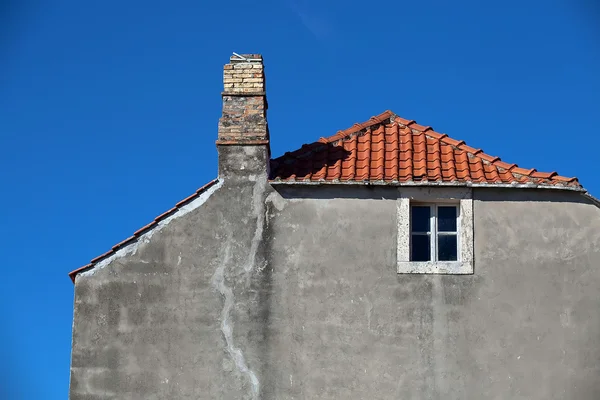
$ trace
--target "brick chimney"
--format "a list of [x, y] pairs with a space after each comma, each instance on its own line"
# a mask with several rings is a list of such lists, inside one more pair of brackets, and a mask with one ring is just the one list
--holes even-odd
[[219, 176], [228, 177], [241, 177], [249, 174], [268, 173], [268, 168], [270, 156], [269, 133], [266, 117], [267, 103], [266, 99], [264, 69], [262, 56], [258, 54], [235, 54], [230, 57], [230, 62], [224, 66], [224, 83], [222, 116], [219, 121], [217, 146], [219, 154]]

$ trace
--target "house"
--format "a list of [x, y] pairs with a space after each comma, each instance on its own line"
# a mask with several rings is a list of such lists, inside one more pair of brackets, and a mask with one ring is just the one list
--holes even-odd
[[264, 71], [261, 55], [234, 55], [224, 69], [223, 113], [218, 129], [219, 176], [87, 265], [71, 273], [75, 290], [70, 399], [97, 399], [523, 399], [596, 399], [600, 397], [600, 214], [599, 203], [573, 178], [519, 167], [388, 111], [275, 159], [270, 158]]

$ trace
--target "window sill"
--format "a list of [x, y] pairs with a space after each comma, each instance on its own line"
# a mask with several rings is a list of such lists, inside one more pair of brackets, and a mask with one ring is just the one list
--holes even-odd
[[472, 262], [446, 261], [428, 261], [426, 262], [398, 262], [397, 274], [474, 274]]

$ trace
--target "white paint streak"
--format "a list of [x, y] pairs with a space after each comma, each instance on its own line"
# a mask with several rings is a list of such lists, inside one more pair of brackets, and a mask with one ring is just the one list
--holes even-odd
[[142, 235], [134, 242], [117, 251], [116, 253], [97, 263], [89, 270], [80, 273], [79, 276], [87, 276], [94, 275], [99, 270], [108, 265], [115, 260], [134, 253], [135, 255], [141, 243], [148, 243], [153, 235], [161, 230], [173, 220], [183, 216], [203, 205], [213, 193], [217, 191], [223, 184], [223, 180], [221, 177], [219, 181], [209, 188], [195, 199], [178, 210], [172, 215], [159, 222], [155, 227]]
[[369, 331], [377, 333], [376, 332], [376, 331], [372, 329], [371, 324], [371, 320], [373, 309], [373, 305], [369, 300], [369, 299], [365, 297], [365, 307], [367, 319], [367, 327]]
[[[214, 274], [212, 279], [213, 285], [221, 294], [224, 298], [224, 305], [221, 315], [221, 329], [226, 341], [227, 351], [233, 360], [238, 370], [244, 375], [246, 375], [251, 385], [251, 398], [255, 400], [259, 398], [260, 388], [260, 383], [256, 374], [248, 367], [243, 353], [240, 348], [234, 346], [233, 333], [233, 327], [230, 321], [230, 316], [234, 303], [234, 294], [231, 288], [225, 284], [225, 269], [231, 259], [231, 251], [229, 242], [228, 242], [222, 264], [217, 269]], [[252, 273], [255, 269], [257, 250], [262, 239], [266, 214], [266, 209], [264, 197], [264, 193], [266, 189], [267, 181], [266, 177], [262, 177], [257, 179], [253, 189], [252, 206], [252, 213], [256, 218], [256, 226], [251, 242], [247, 259], [243, 267], [248, 282]], [[266, 263], [259, 268], [259, 270], [265, 269]]]
[[261, 242], [264, 228], [265, 204], [263, 197], [266, 187], [267, 182], [266, 177], [258, 180], [253, 189], [252, 208], [253, 215], [256, 216], [256, 228], [251, 243], [250, 249], [246, 263], [244, 266], [244, 270], [246, 274], [250, 274], [254, 268], [256, 256], [260, 242]]
[[237, 368], [242, 374], [247, 376], [251, 384], [252, 394], [252, 399], [258, 399], [259, 389], [259, 381], [255, 373], [249, 369], [244, 356], [240, 348], [236, 347], [233, 340], [233, 328], [230, 319], [230, 313], [234, 303], [234, 295], [232, 289], [225, 284], [225, 269], [231, 258], [231, 245], [228, 243], [225, 249], [225, 254], [222, 263], [216, 270], [212, 278], [213, 285], [220, 293], [224, 298], [224, 306], [221, 315], [221, 330], [225, 338], [227, 351], [233, 360]]

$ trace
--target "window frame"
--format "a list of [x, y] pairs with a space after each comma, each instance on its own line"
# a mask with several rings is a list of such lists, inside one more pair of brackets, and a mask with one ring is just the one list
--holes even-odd
[[[473, 217], [473, 210], [472, 189], [462, 187], [399, 187], [399, 196], [397, 202], [397, 223], [398, 227], [397, 248], [397, 273], [402, 274], [474, 274]], [[411, 205], [424, 205], [422, 204], [453, 205], [458, 206], [457, 227], [457, 261], [411, 261]]]
[[[459, 202], [419, 202], [417, 201], [410, 204], [411, 217], [410, 232], [410, 240], [411, 262], [413, 262], [412, 257], [413, 244], [412, 243], [414, 235], [429, 237], [430, 253], [429, 260], [425, 261], [415, 261], [418, 262], [447, 262], [444, 260], [439, 260], [438, 245], [439, 236], [456, 236], [456, 255], [457, 259], [448, 262], [461, 262], [461, 242], [459, 234], [461, 230], [460, 217], [460, 206]], [[419, 207], [427, 207], [430, 209], [429, 225], [429, 232], [415, 232], [412, 228], [412, 210], [414, 206]], [[439, 207], [453, 207], [456, 211], [456, 230], [452, 231], [438, 231], [438, 223]]]

